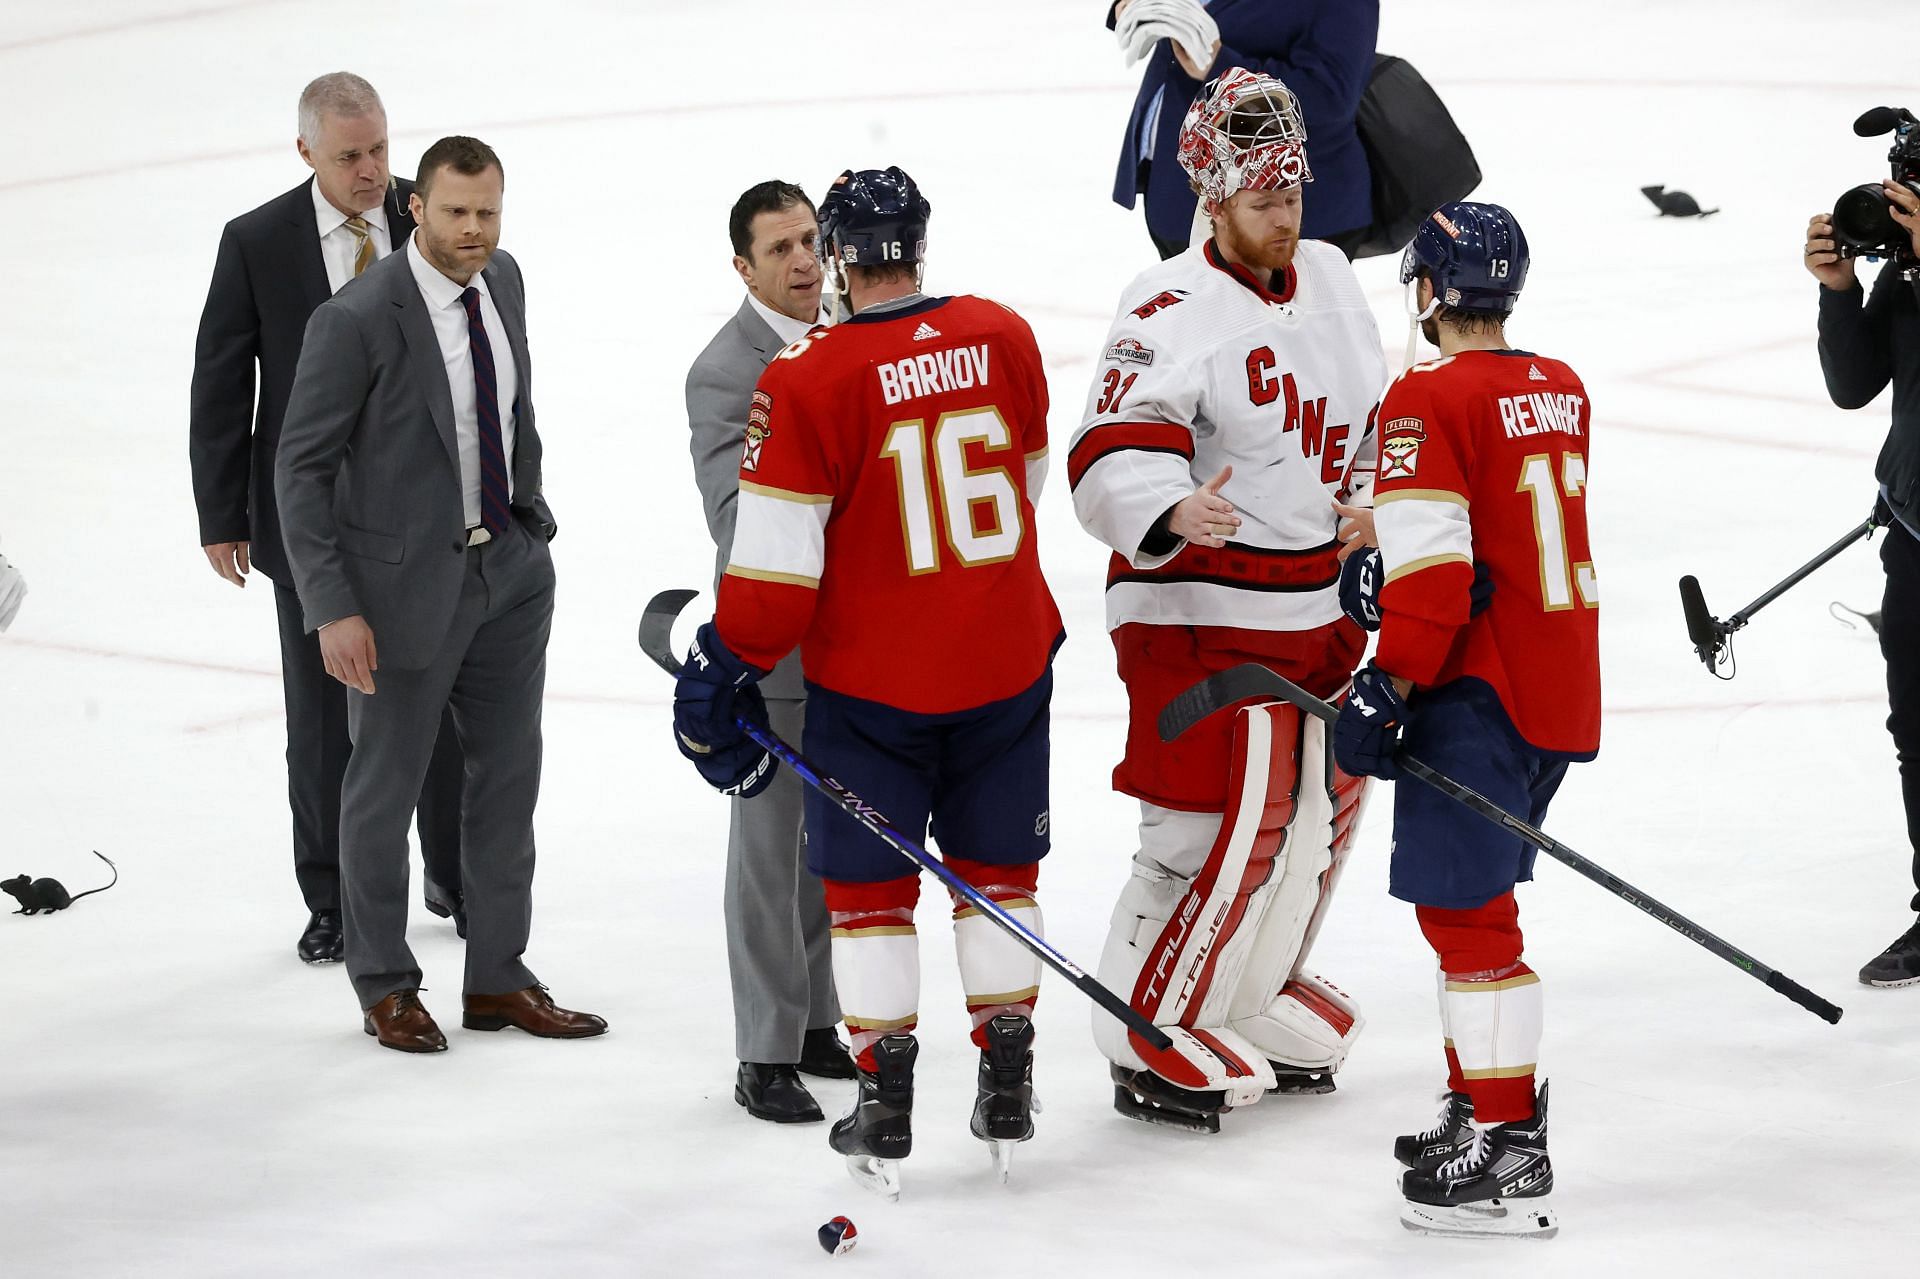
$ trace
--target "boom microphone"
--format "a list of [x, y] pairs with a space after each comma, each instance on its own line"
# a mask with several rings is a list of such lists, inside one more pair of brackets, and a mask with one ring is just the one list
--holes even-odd
[[1696, 577], [1688, 575], [1679, 579], [1679, 590], [1689, 638], [1697, 654], [1709, 670], [1713, 669], [1721, 643], [1721, 633], [1706, 605], [1701, 587]]
[[1859, 116], [1854, 123], [1853, 130], [1858, 136], [1873, 137], [1894, 131], [1901, 123], [1914, 123], [1914, 117], [1907, 109], [1881, 106], [1870, 109]]

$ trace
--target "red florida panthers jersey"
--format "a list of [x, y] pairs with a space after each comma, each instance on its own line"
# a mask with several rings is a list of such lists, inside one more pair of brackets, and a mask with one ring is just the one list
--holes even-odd
[[759, 381], [750, 407], [731, 559], [722, 579], [716, 625], [726, 644], [747, 661], [767, 669], [799, 643], [808, 680], [841, 693], [924, 714], [963, 710], [1017, 694], [1040, 677], [1061, 630], [1061, 619], [1039, 567], [1034, 510], [1047, 465], [1047, 393], [1038, 349], [1028, 325], [1009, 309], [988, 300], [960, 295], [856, 316], [832, 328], [818, 328], [774, 357]]
[[[1473, 351], [1416, 365], [1390, 387], [1379, 410], [1379, 471], [1375, 488], [1376, 522], [1385, 572], [1377, 661], [1387, 672], [1425, 686], [1476, 677], [1493, 688], [1521, 737], [1540, 750], [1590, 756], [1599, 745], [1598, 594], [1585, 510], [1591, 412], [1584, 387], [1572, 370], [1558, 361], [1518, 351]], [[1477, 618], [1469, 615], [1475, 562], [1492, 573], [1491, 603]]]

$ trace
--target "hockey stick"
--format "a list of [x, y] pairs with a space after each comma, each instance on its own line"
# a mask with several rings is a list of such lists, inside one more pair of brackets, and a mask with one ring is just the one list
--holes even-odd
[[1698, 579], [1690, 574], [1679, 579], [1679, 588], [1689, 639], [1708, 671], [1721, 678], [1718, 674], [1723, 652], [1730, 652], [1729, 640], [1732, 634], [1745, 627], [1756, 613], [1862, 538], [1883, 526], [1874, 514], [1745, 607], [1723, 621], [1710, 615]]
[[[1564, 864], [1721, 959], [1727, 961], [1828, 1022], [1837, 1024], [1844, 1010], [1704, 929], [1466, 786], [1410, 756], [1399, 753], [1395, 763], [1409, 775], [1433, 787]], [[1264, 667], [1250, 662], [1210, 676], [1172, 699], [1157, 721], [1161, 738], [1170, 742], [1209, 714], [1250, 698], [1277, 697], [1330, 724], [1338, 720], [1338, 709]]]
[[[735, 717], [736, 725], [802, 780], [899, 853], [940, 880], [954, 894], [961, 897], [1157, 1051], [1171, 1051], [1174, 1045], [1167, 1034], [1041, 937], [1029, 929], [894, 827], [883, 814], [835, 779], [826, 776], [767, 728], [744, 717]], [[641, 651], [670, 675], [678, 676], [682, 664], [672, 650], [671, 630], [674, 620], [697, 591], [679, 589], [660, 592], [646, 606], [638, 629]]]

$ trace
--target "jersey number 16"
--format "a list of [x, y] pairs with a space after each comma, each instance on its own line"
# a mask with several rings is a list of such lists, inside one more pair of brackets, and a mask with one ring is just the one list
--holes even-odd
[[1011, 432], [995, 406], [942, 414], [929, 432], [922, 418], [894, 423], [886, 434], [881, 456], [894, 462], [899, 483], [901, 526], [909, 573], [917, 575], [938, 571], [942, 566], [935, 530], [937, 504], [947, 543], [965, 568], [1012, 560], [1020, 547], [1023, 531], [1020, 493], [1006, 467], [969, 468], [964, 454], [968, 444], [978, 442], [989, 452], [1011, 448]]

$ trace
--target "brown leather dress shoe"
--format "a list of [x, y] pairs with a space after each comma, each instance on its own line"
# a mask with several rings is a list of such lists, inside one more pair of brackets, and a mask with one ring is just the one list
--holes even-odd
[[365, 1033], [376, 1037], [381, 1046], [405, 1052], [424, 1053], [445, 1051], [449, 1044], [433, 1019], [420, 1002], [417, 989], [403, 989], [387, 996], [365, 1012], [363, 1026]]
[[535, 985], [519, 991], [498, 995], [464, 995], [463, 1027], [474, 1030], [496, 1031], [512, 1025], [533, 1036], [555, 1038], [583, 1038], [604, 1034], [608, 1028], [606, 1021], [596, 1015], [559, 1008], [543, 986]]

